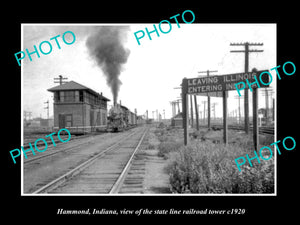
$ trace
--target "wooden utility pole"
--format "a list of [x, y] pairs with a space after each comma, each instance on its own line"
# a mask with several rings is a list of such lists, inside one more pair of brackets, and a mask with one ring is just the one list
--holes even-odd
[[227, 112], [227, 91], [223, 91], [223, 139], [225, 146], [228, 142], [228, 129]]
[[61, 85], [65, 83], [67, 83], [67, 81], [63, 81], [69, 79], [65, 77], [64, 77], [61, 75], [59, 75], [59, 78], [54, 78], [54, 83], [59, 83]]
[[48, 105], [46, 106], [48, 107], [43, 108], [46, 109], [47, 109], [47, 119], [49, 119], [49, 100], [46, 100], [48, 101], [43, 103]]
[[214, 113], [214, 120], [216, 120], [216, 109], [215, 109], [217, 104], [219, 104], [215, 102], [215, 103], [212, 104], [212, 110]]
[[205, 124], [205, 118], [206, 112], [205, 114], [206, 110], [206, 106], [205, 108], [206, 104], [206, 101], [202, 101], [202, 102], [204, 105], [204, 109], [203, 116], [204, 114], [203, 119], [203, 124]]
[[187, 80], [185, 77], [182, 82], [182, 117], [184, 133], [184, 145], [187, 145], [188, 141], [188, 134], [187, 130], [188, 126], [188, 97], [186, 88], [187, 86]]
[[[244, 46], [245, 48], [245, 50], [232, 50], [229, 52], [240, 53], [245, 53], [245, 73], [248, 73], [249, 67], [249, 53], [252, 52], [263, 52], [263, 50], [249, 50], [249, 46], [261, 46], [264, 44], [262, 43], [252, 43], [246, 42], [244, 43], [230, 43], [230, 46]], [[246, 87], [244, 90], [245, 97], [244, 98], [244, 108], [245, 126], [245, 131], [248, 135], [249, 131], [249, 115], [248, 90]]]
[[238, 96], [238, 95], [233, 98], [238, 99], [238, 122], [239, 120], [238, 124], [240, 124], [242, 119], [241, 117], [241, 113], [240, 100], [244, 97], [242, 96]]
[[176, 101], [178, 109], [178, 115], [180, 112], [180, 103], [181, 99], [180, 99]]
[[[258, 117], [258, 88], [254, 87], [256, 88], [253, 88], [253, 93], [252, 91], [253, 97], [253, 131], [253, 136], [254, 150], [257, 151], [258, 151], [259, 139], [259, 134]], [[251, 71], [253, 72], [256, 72], [257, 70], [255, 68]]]
[[[211, 117], [210, 110], [211, 112], [210, 107], [210, 97], [208, 93], [207, 94], [208, 110], [208, 128], [210, 131], [211, 127]], [[197, 73], [207, 73], [207, 77], [209, 77], [211, 71], [212, 72], [219, 72], [216, 70], [212, 71], [208, 70], [206, 71], [200, 71]]]
[[171, 102], [172, 108], [172, 116], [173, 118], [176, 114], [176, 105], [174, 101]]
[[254, 87], [256, 88], [253, 88], [253, 134], [254, 150], [256, 151], [258, 150], [259, 140], [259, 133], [258, 116], [258, 88]]
[[191, 117], [191, 122], [190, 123], [192, 129], [194, 126], [194, 121], [193, 112], [193, 108], [192, 95], [190, 95], [190, 103]]
[[272, 108], [272, 120], [275, 121], [275, 98], [273, 98], [273, 99], [272, 103], [273, 101]]
[[195, 110], [196, 118], [196, 128], [198, 132], [199, 130], [199, 115], [198, 110], [197, 99], [197, 95], [194, 95]]
[[265, 101], [266, 115], [266, 125], [268, 125], [269, 121], [269, 100], [268, 91], [266, 87], [265, 90]]
[[176, 102], [172, 102], [173, 106], [173, 118], [176, 114]]
[[[173, 106], [174, 108], [173, 118], [177, 113], [176, 110], [176, 104], [178, 104], [178, 113], [180, 113], [179, 103], [178, 99], [177, 101], [175, 100], [176, 101], [172, 101], [172, 113], [173, 111]], [[174, 87], [174, 89], [182, 89], [182, 87]]]
[[238, 111], [239, 115], [238, 124], [242, 123], [241, 122], [241, 112], [240, 101], [240, 97], [238, 100]]
[[172, 107], [172, 117], [176, 116], [175, 115], [174, 110], [174, 105], [173, 101], [171, 102], [170, 103]]

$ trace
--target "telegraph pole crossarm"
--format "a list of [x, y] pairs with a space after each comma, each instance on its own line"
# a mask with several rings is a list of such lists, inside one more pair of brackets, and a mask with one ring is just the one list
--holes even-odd
[[67, 82], [62, 80], [66, 80], [69, 78], [64, 77], [61, 75], [59, 75], [59, 78], [54, 78], [54, 83], [59, 83], [61, 85], [65, 83]]
[[[265, 50], [248, 50], [248, 52], [262, 52]], [[243, 52], [243, 53], [246, 51], [242, 50], [232, 50], [229, 52]]]

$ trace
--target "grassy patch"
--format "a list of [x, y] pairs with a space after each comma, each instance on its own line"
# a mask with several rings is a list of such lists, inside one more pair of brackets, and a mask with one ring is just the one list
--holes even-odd
[[176, 142], [177, 141], [171, 142], [173, 141], [166, 141], [168, 142], [163, 142], [158, 145], [159, 153], [158, 151], [158, 156], [159, 156], [163, 157], [168, 158], [168, 153], [178, 151], [179, 148], [182, 147], [182, 143]]
[[187, 146], [181, 147], [174, 157], [174, 159], [168, 167], [168, 171], [170, 175], [171, 190], [175, 193], [274, 193], [274, 167], [273, 160], [263, 161], [260, 164], [253, 162], [253, 167], [243, 166], [241, 172], [239, 172], [234, 161], [235, 158], [245, 155], [245, 149], [237, 145], [230, 145], [226, 146], [218, 144], [194, 142]]
[[166, 160], [169, 156], [169, 153], [175, 152], [179, 150], [183, 145], [183, 143], [180, 132], [178, 129], [174, 129], [158, 128], [155, 132], [155, 133], [157, 137], [160, 142], [158, 145], [158, 151], [159, 149], [158, 156], [164, 157]]
[[222, 144], [216, 144], [212, 141], [221, 137], [222, 132], [218, 131], [202, 131], [194, 133], [191, 137], [192, 141], [189, 142], [188, 146], [183, 146], [183, 137], [182, 130], [176, 129], [156, 128], [155, 134], [160, 142], [158, 145], [159, 155], [169, 159], [170, 163], [166, 169], [170, 177], [169, 179], [172, 193], [274, 193], [274, 163], [273, 158], [267, 161], [261, 160], [260, 165], [256, 160], [252, 160], [253, 168], [247, 162], [241, 167], [242, 171], [239, 171], [234, 160], [239, 157], [249, 154], [250, 158], [254, 156], [252, 146], [252, 137], [243, 133], [237, 133], [234, 131], [230, 131], [230, 144], [226, 146]]

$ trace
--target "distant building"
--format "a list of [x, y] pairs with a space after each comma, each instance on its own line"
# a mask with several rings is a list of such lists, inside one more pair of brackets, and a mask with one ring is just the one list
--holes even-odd
[[40, 118], [40, 126], [43, 127], [53, 127], [54, 125], [54, 123], [53, 119], [46, 119]]
[[89, 88], [74, 81], [70, 81], [61, 85], [59, 85], [47, 90], [54, 93], [54, 130], [58, 130], [62, 128], [68, 128], [71, 132], [76, 133], [83, 133], [100, 130], [105, 128], [107, 123], [107, 102], [110, 101], [109, 99]]
[[137, 120], [137, 124], [144, 124], [145, 122], [145, 120], [142, 115], [136, 117], [138, 118], [135, 120]]
[[182, 114], [180, 111], [178, 114], [171, 118], [171, 126], [176, 127], [182, 128], [183, 124], [183, 121]]
[[274, 112], [274, 108], [269, 108], [267, 111], [265, 108], [262, 108], [258, 109], [258, 112], [260, 120], [260, 125], [270, 125], [274, 123], [274, 119], [275, 117]]
[[31, 119], [33, 120], [27, 121], [26, 126], [33, 127], [53, 127], [53, 119], [44, 119], [40, 117], [35, 118]]

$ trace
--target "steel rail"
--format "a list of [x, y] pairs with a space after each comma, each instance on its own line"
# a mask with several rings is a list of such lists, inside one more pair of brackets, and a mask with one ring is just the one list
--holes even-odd
[[[56, 154], [63, 153], [64, 153], [78, 149], [78, 147], [81, 147], [87, 144], [88, 143], [84, 142], [82, 144], [82, 140], [78, 140], [78, 142], [71, 142], [71, 144], [76, 144], [78, 145], [69, 147], [59, 150], [52, 150], [52, 152], [44, 154], [39, 155], [41, 156], [36, 156], [32, 158], [24, 160], [24, 164], [29, 164], [37, 160], [49, 157]], [[31, 156], [34, 154], [31, 154], [27, 156]]]
[[[259, 133], [262, 134], [270, 134], [274, 135], [274, 128], [270, 127], [259, 127]], [[228, 125], [228, 129], [237, 130], [244, 130], [244, 127], [243, 126], [235, 125]], [[214, 124], [216, 125], [212, 125], [212, 127], [216, 127], [222, 129], [223, 129], [223, 126], [222, 125]], [[250, 126], [250, 130], [253, 130], [253, 126]]]
[[66, 181], [68, 179], [74, 176], [84, 169], [90, 165], [97, 159], [102, 156], [107, 152], [111, 150], [125, 140], [137, 133], [137, 131], [136, 131], [132, 133], [123, 138], [114, 144], [110, 146], [103, 151], [100, 152], [91, 158], [84, 162], [79, 165], [73, 169], [69, 171], [57, 178], [40, 188], [32, 193], [33, 194], [37, 194], [46, 192], [50, 190], [50, 189], [60, 185]]
[[141, 144], [144, 139], [145, 136], [149, 129], [149, 128], [145, 130], [143, 134], [131, 156], [121, 173], [117, 180], [112, 187], [109, 193], [110, 194], [117, 194], [122, 186], [123, 181], [124, 181], [126, 176], [128, 172], [132, 161], [135, 154], [139, 148]]
[[63, 150], [54, 150], [50, 153], [46, 154], [41, 154], [40, 156], [36, 156], [32, 158], [24, 160], [24, 164], [29, 164], [35, 161], [45, 158], [49, 157], [56, 154], [68, 152], [74, 150], [75, 150], [79, 147], [83, 146], [84, 145], [88, 143], [79, 143], [75, 146], [74, 146], [62, 149]]

